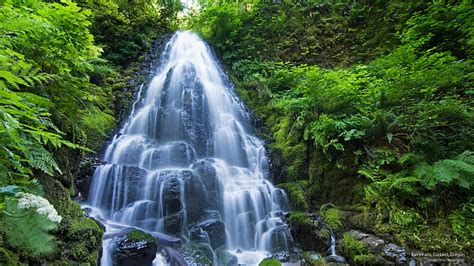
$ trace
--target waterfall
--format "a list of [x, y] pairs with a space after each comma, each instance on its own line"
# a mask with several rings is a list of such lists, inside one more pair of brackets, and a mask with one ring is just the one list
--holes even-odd
[[[263, 141], [256, 136], [252, 128], [249, 115], [242, 103], [235, 94], [232, 85], [222, 70], [206, 43], [192, 32], [177, 32], [168, 43], [161, 57], [161, 63], [148, 87], [143, 89], [133, 106], [129, 119], [107, 148], [104, 158], [106, 164], [97, 168], [90, 189], [89, 203], [107, 222], [107, 231], [120, 227], [135, 227], [148, 232], [157, 232], [182, 238], [186, 241], [194, 241], [192, 235], [197, 229], [205, 235], [213, 249], [224, 248], [236, 256], [239, 262], [245, 264], [256, 264], [264, 258], [276, 253], [288, 251], [292, 241], [287, 226], [282, 220], [282, 216], [288, 205], [285, 193], [272, 185], [270, 181], [268, 160]], [[106, 240], [102, 264], [110, 264], [106, 245], [111, 241]], [[215, 234], [208, 228], [221, 228], [222, 234]]]

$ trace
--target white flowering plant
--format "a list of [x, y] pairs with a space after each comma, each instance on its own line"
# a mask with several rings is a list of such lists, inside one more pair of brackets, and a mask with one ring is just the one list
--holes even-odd
[[51, 232], [57, 229], [62, 220], [62, 218], [51, 203], [46, 199], [40, 196], [25, 192], [20, 192], [21, 188], [16, 186], [0, 187], [0, 222], [2, 222], [0, 229], [9, 245], [29, 254], [34, 257], [39, 257], [47, 255], [54, 251], [55, 247], [54, 237]]
[[53, 205], [51, 205], [47, 199], [29, 193], [19, 192], [16, 193], [16, 197], [20, 198], [17, 206], [19, 209], [23, 209], [36, 208], [36, 212], [41, 215], [45, 215], [49, 220], [58, 224], [61, 222], [62, 218], [57, 212]]

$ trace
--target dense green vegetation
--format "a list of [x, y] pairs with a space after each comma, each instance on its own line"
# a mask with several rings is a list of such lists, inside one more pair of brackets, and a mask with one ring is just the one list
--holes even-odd
[[[70, 199], [74, 191], [73, 180], [79, 166], [80, 159], [93, 149], [100, 147], [105, 137], [116, 125], [116, 107], [119, 102], [118, 89], [122, 89], [131, 65], [150, 47], [153, 40], [161, 34], [171, 32], [170, 24], [177, 11], [175, 6], [156, 1], [67, 1], [6, 0], [0, 6], [0, 144], [0, 264], [13, 265], [44, 261], [56, 261], [62, 263], [96, 263], [103, 231], [97, 223], [84, 217], [78, 205]], [[20, 203], [28, 199], [28, 203]]]
[[[282, 159], [286, 172], [276, 179], [285, 182], [281, 187], [287, 189], [295, 208], [306, 211], [318, 211], [318, 206], [330, 202], [351, 210], [347, 205], [357, 205], [367, 218], [363, 223], [376, 233], [388, 233], [395, 236], [396, 241], [410, 248], [425, 251], [449, 251], [462, 250], [471, 254], [474, 237], [474, 153], [473, 78], [474, 12], [471, 1], [435, 1], [308, 1], [296, 3], [289, 1], [257, 1], [245, 4], [204, 1], [202, 10], [188, 21], [188, 25], [196, 30], [215, 47], [231, 75], [240, 95], [264, 125], [261, 131], [267, 135], [276, 163]], [[342, 226], [338, 221], [331, 210], [329, 222]], [[358, 253], [360, 260], [369, 259], [369, 255]]]

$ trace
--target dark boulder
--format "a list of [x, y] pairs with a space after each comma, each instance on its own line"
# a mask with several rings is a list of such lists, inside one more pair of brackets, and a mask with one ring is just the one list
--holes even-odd
[[165, 258], [166, 262], [174, 266], [186, 266], [188, 265], [185, 259], [182, 254], [178, 251], [168, 247], [165, 247], [160, 251], [161, 255]]
[[156, 255], [158, 248], [155, 239], [151, 235], [144, 232], [136, 229], [131, 229], [133, 230], [127, 231], [122, 235], [117, 236], [113, 238], [114, 243], [114, 247], [112, 253], [113, 265], [151, 265]]
[[207, 206], [209, 201], [208, 201], [206, 189], [200, 177], [192, 172], [189, 171], [184, 173], [183, 177], [184, 187], [185, 200], [186, 212], [186, 216], [188, 224], [197, 223], [201, 218], [204, 214], [204, 210]]
[[225, 245], [226, 241], [226, 236], [225, 227], [224, 223], [220, 220], [212, 219], [199, 224], [199, 226], [202, 230], [206, 231], [209, 237], [211, 245], [213, 249], [216, 249]]
[[190, 240], [196, 243], [205, 243], [210, 244], [209, 235], [203, 230], [200, 227], [194, 226], [189, 229], [189, 236]]
[[325, 256], [324, 260], [329, 263], [344, 264], [346, 264], [346, 261], [344, 257], [337, 255], [331, 255], [326, 257]]
[[163, 193], [162, 197], [163, 203], [162, 202], [164, 216], [176, 213], [182, 210], [181, 193], [182, 182], [180, 180], [182, 173], [173, 171], [162, 171], [159, 177], [162, 181]]
[[232, 254], [228, 251], [222, 248], [216, 250], [216, 254], [218, 262], [217, 264], [220, 265], [227, 266], [236, 265], [238, 264], [238, 260], [236, 256]]
[[183, 243], [183, 241], [179, 238], [165, 234], [157, 232], [150, 232], [150, 235], [154, 237], [157, 242], [157, 245], [160, 247], [171, 247], [176, 248], [180, 247]]
[[180, 211], [182, 212], [175, 213], [164, 217], [163, 220], [163, 224], [165, 232], [173, 235], [177, 235], [181, 233], [184, 224], [184, 220], [185, 214], [184, 216], [184, 211]]
[[92, 178], [97, 167], [101, 165], [105, 164], [105, 162], [97, 158], [85, 158], [80, 164], [78, 174], [76, 175], [75, 182], [75, 186], [77, 190], [77, 192], [81, 194], [82, 198], [83, 198], [87, 199], [88, 197], [90, 187], [92, 180]]
[[208, 209], [220, 209], [219, 203], [222, 202], [219, 191], [221, 191], [220, 186], [219, 179], [218, 179], [216, 170], [213, 163], [212, 159], [206, 159], [197, 162], [192, 165], [192, 169], [201, 177], [201, 180], [207, 192], [207, 199]]

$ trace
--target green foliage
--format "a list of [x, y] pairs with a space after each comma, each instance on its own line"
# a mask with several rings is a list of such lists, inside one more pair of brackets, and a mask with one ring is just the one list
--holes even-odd
[[5, 209], [1, 217], [4, 226], [2, 226], [2, 233], [5, 237], [6, 242], [12, 247], [20, 251], [24, 255], [38, 258], [52, 253], [55, 247], [54, 237], [48, 233], [57, 228], [57, 224], [51, 221], [44, 216], [39, 214], [34, 210], [17, 208], [18, 200], [13, 197], [6, 197], [5, 204]]
[[453, 232], [457, 237], [463, 241], [471, 241], [474, 237], [474, 205], [471, 200], [469, 203], [464, 204], [459, 208], [453, 211], [448, 217], [449, 221], [450, 221]]
[[474, 152], [470, 151], [466, 151], [452, 159], [447, 159], [436, 162], [432, 166], [425, 163], [418, 165], [415, 172], [422, 181], [422, 185], [428, 189], [432, 190], [437, 186], [457, 186], [463, 189], [469, 190], [474, 184]]
[[283, 264], [276, 258], [266, 258], [260, 262], [259, 265], [260, 266], [279, 266]]
[[21, 265], [19, 261], [18, 256], [7, 250], [2, 247], [0, 247], [0, 264], [5, 265]]
[[170, 25], [180, 7], [177, 1], [159, 1], [155, 0], [137, 1], [122, 1], [102, 0], [98, 1], [86, 0], [80, 0], [79, 5], [92, 11], [90, 19], [91, 23], [90, 31], [94, 36], [96, 43], [102, 47], [104, 51], [103, 57], [116, 65], [126, 67], [151, 47], [152, 42], [160, 35], [171, 32]]

